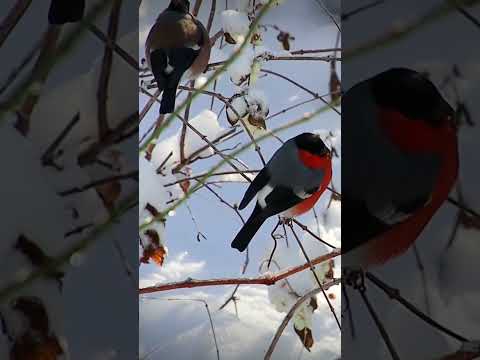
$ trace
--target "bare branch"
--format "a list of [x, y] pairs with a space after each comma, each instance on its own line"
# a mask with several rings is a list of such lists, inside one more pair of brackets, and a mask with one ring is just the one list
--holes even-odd
[[[249, 277], [237, 278], [224, 278], [204, 280], [199, 280], [189, 279], [179, 282], [167, 283], [155, 286], [147, 287], [139, 289], [139, 294], [144, 294], [183, 288], [190, 288], [210, 286], [229, 285], [239, 285], [243, 284], [252, 285], [272, 285], [281, 280], [306, 269], [310, 267], [309, 263], [305, 263], [305, 264], [289, 268], [274, 275], [266, 275], [253, 278]], [[315, 265], [327, 261], [341, 254], [336, 250], [318, 257], [312, 260], [310, 264]]]
[[[270, 359], [277, 344], [282, 334], [288, 323], [293, 316], [296, 310], [307, 300], [321, 292], [322, 290], [321, 288], [317, 288], [307, 293], [299, 299], [297, 301], [293, 307], [289, 311], [282, 322], [277, 330], [264, 358], [264, 360], [268, 360]], [[328, 289], [332, 286], [340, 284], [340, 279], [332, 279], [331, 281], [327, 282], [322, 285], [324, 290]]]
[[19, 21], [31, 4], [32, 0], [17, 0], [17, 2], [4, 19], [0, 26], [0, 47], [2, 46], [5, 40], [6, 40], [13, 29]]

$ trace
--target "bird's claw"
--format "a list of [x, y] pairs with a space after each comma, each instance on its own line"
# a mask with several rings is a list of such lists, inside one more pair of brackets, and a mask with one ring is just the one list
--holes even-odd
[[343, 271], [343, 276], [345, 280], [345, 284], [352, 287], [352, 288], [361, 292], [363, 292], [366, 290], [364, 278], [364, 273], [362, 269], [352, 268], [344, 268]]

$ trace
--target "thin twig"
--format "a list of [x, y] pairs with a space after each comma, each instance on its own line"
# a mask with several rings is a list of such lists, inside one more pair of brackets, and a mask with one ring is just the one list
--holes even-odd
[[[97, 110], [98, 132], [98, 137], [102, 140], [110, 131], [108, 123], [107, 105], [109, 84], [113, 59], [113, 51], [111, 47], [106, 45], [104, 51], [98, 85], [97, 96]], [[122, 0], [114, 0], [112, 6], [109, 19], [108, 30], [108, 38], [112, 39], [112, 41], [115, 41], [117, 36], [120, 11]]]
[[[184, 124], [203, 140], [203, 141], [207, 143], [209, 147], [213, 149], [213, 151], [225, 160], [231, 167], [240, 172], [240, 173], [240, 175], [250, 182], [251, 180], [250, 178], [245, 175], [241, 173], [239, 168], [221, 151], [217, 148], [214, 142], [210, 141], [210, 140], [187, 121], [183, 118], [177, 115], [177, 117], [181, 119], [183, 123]], [[150, 95], [147, 91], [146, 93]], [[158, 99], [155, 100], [158, 101]]]
[[382, 281], [376, 276], [369, 272], [368, 271], [365, 275], [369, 280], [387, 294], [391, 298], [398, 302], [411, 312], [424, 321], [433, 327], [455, 339], [459, 341], [464, 342], [469, 341], [468, 339], [462, 336], [443, 326], [422, 312], [418, 309], [411, 303], [401, 296], [397, 289], [392, 288]]
[[[60, 38], [61, 28], [55, 25], [49, 25], [42, 41], [42, 46], [38, 57], [31, 73], [32, 80], [38, 87], [42, 87], [49, 76], [51, 68], [45, 65], [54, 57], [56, 52], [57, 40]], [[18, 112], [18, 119], [15, 126], [20, 133], [25, 136], [29, 133], [30, 127], [31, 116], [40, 96], [38, 92], [27, 91], [27, 95], [23, 103]]]
[[417, 266], [421, 275], [424, 292], [425, 300], [425, 305], [426, 313], [430, 315], [430, 303], [427, 284], [427, 280], [424, 266], [419, 252], [416, 244], [414, 244], [413, 248]]
[[315, 271], [315, 268], [310, 259], [307, 253], [300, 240], [293, 227], [292, 223], [290, 223], [289, 226], [302, 252], [309, 265], [309, 267], [320, 289], [321, 289], [325, 299], [336, 321], [338, 327], [341, 332], [341, 327], [340, 322], [327, 294], [326, 293], [321, 282], [318, 277]]
[[301, 55], [306, 54], [317, 53], [330, 52], [341, 51], [341, 48], [334, 47], [336, 48], [315, 49], [308, 49], [306, 50], [302, 49], [291, 51], [289, 52], [293, 55]]
[[106, 46], [114, 51], [128, 64], [137, 71], [141, 69], [140, 68], [137, 60], [121, 47], [114, 41], [109, 37], [104, 34], [97, 26], [91, 23], [85, 23], [91, 33], [101, 40]]
[[[209, 286], [246, 284], [249, 285], [271, 285], [292, 275], [307, 269], [311, 265], [308, 263], [286, 269], [273, 275], [265, 275], [257, 277], [223, 278], [203, 280], [188, 279], [184, 281], [168, 283], [158, 285], [139, 289], [139, 294], [143, 294], [157, 292], [166, 291], [176, 289], [202, 287]], [[334, 251], [311, 260], [311, 264], [314, 265], [327, 261], [339, 255], [340, 251]]]
[[476, 211], [472, 209], [467, 207], [463, 204], [456, 200], [450, 197], [448, 198], [448, 202], [454, 205], [467, 213], [472, 216], [480, 219], [480, 214]]
[[67, 190], [61, 191], [58, 194], [61, 196], [66, 196], [77, 193], [83, 192], [90, 189], [98, 186], [116, 181], [128, 179], [136, 179], [138, 182], [138, 174], [140, 173], [136, 170], [125, 174], [117, 175], [104, 178], [93, 181], [85, 185], [79, 187], [75, 187]]
[[55, 152], [58, 147], [65, 138], [79, 121], [80, 119], [80, 113], [76, 113], [72, 119], [55, 139], [52, 144], [48, 146], [46, 150], [41, 157], [41, 161], [44, 166], [52, 164]]
[[478, 28], [480, 29], [480, 21], [476, 18], [459, 3], [459, 1], [455, 0], [448, 0], [453, 3], [456, 9], [467, 19], [471, 22]]
[[360, 294], [367, 308], [375, 323], [391, 355], [394, 360], [400, 360], [400, 358], [396, 351], [390, 338], [387, 332], [380, 319], [376, 313], [367, 296], [365, 291], [360, 291]]
[[1, 47], [13, 29], [17, 24], [28, 8], [31, 4], [33, 0], [17, 0], [17, 2], [4, 19], [0, 26], [0, 47]]
[[122, 136], [125, 131], [132, 126], [138, 126], [138, 112], [136, 111], [128, 116], [123, 120], [119, 124], [116, 128], [110, 131], [106, 134], [104, 138], [96, 142], [78, 156], [78, 164], [82, 167], [91, 163], [95, 162], [97, 155], [113, 144], [114, 144], [117, 139]]
[[373, 2], [366, 5], [360, 6], [360, 7], [350, 11], [343, 14], [342, 13], [341, 19], [342, 21], [346, 21], [349, 18], [355, 15], [364, 11], [372, 8], [385, 2], [385, 0], [376, 0], [378, 1], [373, 1]]
[[116, 251], [122, 264], [124, 269], [127, 276], [131, 281], [134, 289], [138, 286], [138, 280], [134, 275], [133, 269], [132, 268], [126, 257], [124, 252], [117, 238], [113, 238], [112, 241]]
[[[266, 353], [264, 360], [268, 360], [270, 359], [277, 344], [282, 334], [288, 323], [293, 316], [296, 310], [307, 300], [313, 297], [323, 290], [319, 288], [310, 291], [300, 298], [295, 304], [289, 311], [278, 328]], [[323, 289], [328, 289], [332, 286], [340, 284], [340, 279], [334, 279], [330, 281], [323, 284]]]
[[333, 249], [337, 249], [338, 248], [330, 244], [322, 239], [317, 235], [311, 231], [308, 227], [300, 222], [296, 219], [292, 219], [293, 223], [294, 223], [299, 226], [302, 230], [307, 232], [310, 235], [319, 241]]
[[332, 110], [336, 112], [339, 116], [340, 115], [342, 114], [333, 106], [326, 100], [320, 95], [312, 91], [295, 81], [279, 73], [270, 70], [264, 69], [259, 70], [262, 72], [271, 74], [281, 78], [289, 82], [303, 90], [307, 92], [315, 98], [319, 99], [320, 100]]

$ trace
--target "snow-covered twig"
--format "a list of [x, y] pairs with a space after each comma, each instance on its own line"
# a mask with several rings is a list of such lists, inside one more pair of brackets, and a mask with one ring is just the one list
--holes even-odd
[[[265, 275], [257, 277], [224, 278], [203, 280], [188, 279], [184, 281], [161, 284], [154, 286], [147, 287], [139, 289], [139, 294], [144, 294], [171, 290], [176, 289], [226, 285], [240, 285], [244, 284], [249, 285], [272, 285], [281, 280], [309, 268], [310, 264], [306, 262], [305, 264], [293, 267], [287, 269], [272, 275]], [[340, 251], [336, 250], [324, 255], [323, 255], [311, 260], [311, 264], [314, 265], [322, 263], [340, 255]]]

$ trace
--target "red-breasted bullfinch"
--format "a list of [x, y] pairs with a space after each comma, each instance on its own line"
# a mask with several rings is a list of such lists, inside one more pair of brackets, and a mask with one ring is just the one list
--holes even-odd
[[247, 247], [250, 241], [267, 218], [278, 214], [286, 218], [291, 218], [309, 211], [315, 204], [330, 182], [332, 177], [331, 152], [325, 145], [319, 135], [308, 133], [303, 133], [284, 143], [274, 154], [267, 164], [257, 175], [249, 186], [239, 206], [240, 210], [244, 209], [253, 198], [257, 194], [257, 202], [249, 218], [231, 244], [231, 247], [243, 252]]
[[374, 265], [380, 265], [404, 253], [414, 242], [446, 199], [457, 178], [458, 167], [457, 134], [453, 110], [426, 76], [412, 70], [401, 68], [393, 68], [356, 85], [346, 92], [342, 100], [342, 266], [365, 269]]
[[211, 47], [208, 32], [199, 20], [189, 13], [190, 4], [188, 0], [171, 0], [169, 5], [157, 18], [148, 35], [145, 46], [145, 54], [148, 64], [152, 71], [159, 90], [163, 92], [160, 109], [161, 114], [174, 112], [177, 87], [183, 75], [191, 79], [198, 77], [206, 68], [210, 57]]

